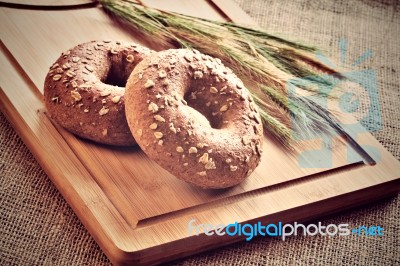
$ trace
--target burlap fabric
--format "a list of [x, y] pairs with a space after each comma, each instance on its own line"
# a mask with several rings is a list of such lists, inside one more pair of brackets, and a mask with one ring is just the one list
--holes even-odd
[[[237, 0], [241, 7], [268, 31], [321, 46], [335, 63], [340, 63], [339, 57], [338, 40], [343, 36], [348, 42], [346, 69], [371, 69], [376, 71], [377, 76], [383, 125], [381, 130], [372, 134], [394, 155], [400, 160], [400, 115], [399, 98], [400, 68], [400, 5], [397, 0], [371, 1], [367, 0], [337, 1], [262, 1]], [[0, 179], [0, 265], [108, 265], [109, 261], [85, 229], [4, 117], [0, 114]], [[174, 262], [179, 265], [249, 265], [400, 265], [400, 196], [392, 198], [321, 219], [322, 224], [339, 223], [348, 223], [352, 225], [382, 225], [387, 233], [382, 237], [292, 237], [285, 241], [275, 238], [257, 238], [248, 243], [240, 243]], [[356, 67], [350, 66], [366, 49], [372, 49], [374, 56]]]

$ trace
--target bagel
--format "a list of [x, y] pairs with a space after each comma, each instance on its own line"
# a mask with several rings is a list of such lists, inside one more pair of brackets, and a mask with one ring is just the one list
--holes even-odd
[[44, 83], [44, 99], [47, 110], [52, 119], [71, 132], [83, 138], [106, 144], [123, 146], [136, 144], [128, 127], [125, 116], [124, 99], [125, 84], [131, 72], [142, 59], [152, 52], [148, 49], [137, 44], [117, 41], [93, 41], [78, 45], [62, 54], [50, 68]]
[[126, 87], [125, 101], [126, 115], [129, 127], [135, 139], [147, 156], [178, 178], [197, 186], [204, 188], [224, 188], [236, 185], [243, 181], [259, 164], [262, 151], [263, 130], [260, 115], [249, 93], [239, 78], [218, 59], [202, 54], [196, 50], [180, 49], [171, 49], [151, 54], [139, 63], [130, 75]]

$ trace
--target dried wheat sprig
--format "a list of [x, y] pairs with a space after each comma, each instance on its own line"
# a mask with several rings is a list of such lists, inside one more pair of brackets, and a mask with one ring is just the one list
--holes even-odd
[[288, 98], [287, 83], [297, 78], [301, 78], [319, 87], [318, 91], [303, 84], [293, 84], [299, 90], [308, 90], [323, 98], [329, 97], [331, 82], [324, 73], [341, 78], [334, 70], [314, 58], [313, 53], [317, 50], [313, 47], [287, 40], [258, 29], [254, 29], [228, 22], [221, 22], [158, 10], [125, 0], [99, 0], [105, 9], [137, 30], [166, 47], [173, 47], [194, 48], [206, 54], [219, 58], [247, 83], [252, 83], [248, 88], [258, 106], [265, 128], [280, 140], [286, 146], [290, 148], [294, 130], [305, 138], [310, 134], [314, 134], [329, 129], [332, 125], [337, 124], [329, 114], [329, 111], [317, 104], [311, 99], [305, 98], [294, 92], [291, 92]]

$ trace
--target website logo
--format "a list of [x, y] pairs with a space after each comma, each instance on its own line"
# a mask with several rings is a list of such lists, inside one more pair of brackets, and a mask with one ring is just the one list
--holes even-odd
[[[351, 115], [359, 120], [352, 123], [338, 123], [356, 142], [361, 133], [379, 131], [382, 127], [382, 121], [379, 102], [378, 88], [375, 70], [369, 69], [355, 70], [357, 71], [343, 72], [336, 75], [325, 74], [292, 79], [288, 80], [286, 85], [289, 103], [293, 105], [298, 104], [300, 96], [301, 101], [317, 105], [325, 109], [331, 110], [333, 106], [345, 115]], [[310, 132], [310, 134], [304, 134], [304, 129], [297, 128], [295, 116], [291, 116], [292, 133], [294, 138], [299, 141], [315, 139], [322, 139], [323, 143], [322, 148], [318, 150], [307, 150], [302, 152], [298, 158], [299, 165], [304, 168], [328, 168], [332, 167], [332, 152], [333, 138], [338, 136], [338, 132], [330, 132], [325, 136], [321, 136], [318, 132]], [[380, 153], [378, 149], [372, 146], [366, 145], [361, 145], [361, 148], [372, 157], [375, 162], [380, 161]], [[344, 38], [339, 41], [339, 47], [341, 58], [341, 63], [344, 65], [346, 61], [347, 47], [347, 42]], [[372, 50], [368, 50], [355, 60], [351, 67], [357, 67], [373, 55]], [[347, 158], [348, 162], [354, 162], [359, 156], [349, 144], [347, 147]], [[322, 62], [331, 67], [335, 68], [334, 64], [330, 62], [328, 58], [321, 55], [317, 55]], [[299, 90], [311, 92], [303, 96], [304, 93], [299, 93]], [[320, 97], [320, 95], [325, 95], [325, 97]]]
[[283, 224], [282, 222], [265, 224], [258, 222], [253, 224], [247, 223], [241, 224], [236, 222], [227, 225], [223, 224], [219, 224], [215, 225], [207, 223], [208, 224], [196, 224], [196, 220], [193, 219], [188, 222], [188, 235], [191, 236], [195, 235], [198, 236], [203, 233], [207, 236], [217, 235], [222, 236], [226, 235], [231, 236], [245, 236], [247, 242], [258, 236], [280, 237], [284, 242], [287, 237], [300, 235], [307, 236], [313, 236], [317, 235], [334, 237], [332, 236], [348, 236], [352, 234], [358, 236], [384, 236], [384, 228], [378, 225], [376, 226], [361, 226], [352, 228], [346, 223], [335, 225], [337, 224], [322, 225], [322, 223], [304, 225], [296, 222], [293, 224]]

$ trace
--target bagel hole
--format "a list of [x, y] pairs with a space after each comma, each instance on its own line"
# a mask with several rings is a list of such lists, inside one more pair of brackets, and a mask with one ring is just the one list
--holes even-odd
[[219, 115], [215, 116], [212, 115], [213, 112], [216, 112], [216, 110], [213, 110], [212, 106], [208, 107], [207, 108], [206, 103], [207, 102], [202, 99], [198, 98], [193, 100], [190, 96], [190, 92], [185, 94], [184, 98], [188, 105], [191, 109], [191, 113], [200, 124], [209, 126], [210, 127], [216, 129], [221, 129], [222, 127], [222, 120], [220, 116]]
[[125, 74], [117, 71], [113, 71], [113, 69], [109, 69], [111, 70], [107, 73], [105, 80], [102, 82], [109, 85], [121, 87], [125, 87], [128, 79], [129, 78], [122, 75]]

